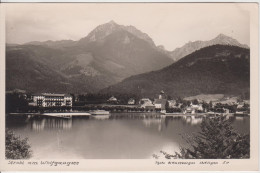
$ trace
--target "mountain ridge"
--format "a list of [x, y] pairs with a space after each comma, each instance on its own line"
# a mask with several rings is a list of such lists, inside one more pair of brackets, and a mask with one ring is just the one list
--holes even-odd
[[172, 51], [168, 52], [168, 54], [175, 60], [173, 61], [177, 61], [187, 55], [193, 53], [193, 52], [202, 48], [210, 46], [219, 44], [222, 45], [227, 45], [236, 46], [244, 48], [249, 48], [249, 46], [245, 44], [240, 44], [237, 40], [221, 33], [212, 39], [207, 41], [201, 41], [199, 40], [191, 42], [191, 41], [185, 44], [181, 47], [177, 48]]
[[[78, 41], [66, 40], [58, 41], [32, 42], [28, 44], [7, 47], [7, 54], [6, 58], [8, 62], [7, 67], [16, 64], [18, 70], [13, 68], [7, 71], [7, 77], [10, 81], [7, 85], [8, 90], [16, 88], [26, 89], [22, 80], [19, 84], [13, 81], [17, 79], [11, 77], [12, 74], [21, 73], [29, 84], [29, 77], [38, 69], [39, 65], [27, 67], [26, 71], [14, 62], [19, 60], [19, 57], [32, 57], [25, 60], [30, 64], [40, 63], [47, 69], [49, 68], [49, 71], [55, 71], [56, 76], [64, 81], [64, 80], [72, 87], [65, 87], [61, 89], [61, 91], [68, 92], [73, 92], [73, 88], [77, 88], [78, 92], [95, 92], [110, 85], [114, 84], [129, 76], [139, 74], [150, 71], [159, 69], [173, 63], [173, 60], [164, 54], [160, 52], [148, 42], [143, 39], [147, 36], [140, 37], [141, 31], [131, 28], [131, 32], [124, 29], [119, 25], [113, 22], [111, 22], [96, 27], [89, 35]], [[29, 88], [34, 91], [38, 88], [44, 89], [32, 83]], [[40, 80], [43, 85], [47, 86], [48, 81]], [[38, 81], [39, 76], [33, 76], [32, 80]], [[56, 87], [51, 86], [50, 88], [46, 87], [49, 92]], [[58, 78], [57, 81], [57, 88], [61, 88], [59, 85]], [[42, 73], [47, 73], [48, 70], [43, 70]], [[13, 75], [20, 78], [23, 76]], [[55, 79], [55, 75], [51, 77]], [[9, 57], [13, 54], [12, 58]], [[55, 80], [51, 82], [55, 83]]]
[[[102, 42], [102, 39], [116, 31], [124, 30], [147, 42], [148, 43], [158, 51], [173, 59], [175, 62], [187, 55], [193, 53], [193, 52], [202, 48], [205, 47], [218, 44], [225, 45], [230, 45], [237, 46], [245, 48], [249, 48], [249, 46], [248, 45], [239, 43], [237, 40], [229, 36], [225, 35], [221, 33], [219, 34], [214, 38], [209, 40], [203, 41], [199, 40], [195, 41], [190, 41], [182, 46], [178, 47], [171, 51], [172, 50], [166, 50], [163, 45], [156, 45], [151, 37], [147, 34], [141, 31], [135, 27], [131, 25], [124, 26], [124, 25], [117, 24], [114, 20], [109, 21], [109, 22], [99, 25], [95, 28], [86, 36], [78, 40], [79, 41], [68, 40], [52, 41], [50, 40], [42, 42], [38, 42], [38, 41], [26, 43], [24, 44], [29, 44], [42, 45], [64, 49], [68, 47], [75, 46], [75, 44], [85, 44], [90, 42], [97, 41]], [[98, 34], [96, 33], [101, 33], [102, 34]], [[104, 32], [101, 31], [106, 31]]]
[[[134, 75], [154, 73], [173, 65], [182, 62], [182, 58], [174, 61], [170, 56], [168, 51], [162, 46], [156, 46], [152, 39], [147, 35], [133, 26], [128, 26], [120, 25], [112, 21], [98, 26], [94, 29], [85, 37], [78, 41], [66, 40], [53, 41], [49, 40], [44, 42], [31, 42], [23, 45], [7, 44], [6, 55], [7, 68], [6, 78], [8, 79], [6, 87], [8, 90], [17, 88], [34, 91], [40, 90], [44, 92], [53, 92], [60, 88], [60, 92], [76, 92], [78, 93], [95, 92], [114, 85], [119, 82], [131, 79]], [[208, 42], [199, 41], [187, 43], [194, 52], [198, 51], [208, 44], [213, 44], [221, 42], [221, 44], [236, 44], [241, 47], [241, 44], [233, 38], [221, 34]], [[20, 61], [21, 59], [31, 65], [24, 68], [16, 62], [26, 65]], [[166, 78], [163, 75], [159, 80]], [[225, 55], [225, 52], [222, 52], [221, 56]], [[49, 80], [53, 83], [48, 85]], [[176, 65], [173, 66], [178, 69]], [[21, 82], [14, 82], [16, 80]]]
[[118, 83], [100, 91], [102, 93], [110, 93], [114, 95], [125, 93], [128, 94], [140, 95], [144, 97], [150, 97], [162, 90], [169, 95], [176, 97], [181, 97], [202, 94], [218, 94], [237, 95], [247, 93], [249, 92], [250, 84], [250, 54], [248, 49], [235, 46], [221, 45], [214, 45], [212, 46], [206, 47], [196, 51], [188, 55], [176, 62], [160, 70], [129, 77]]

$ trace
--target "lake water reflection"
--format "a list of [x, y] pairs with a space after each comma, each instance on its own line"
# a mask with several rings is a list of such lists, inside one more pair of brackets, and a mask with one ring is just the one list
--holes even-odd
[[[6, 124], [7, 128], [14, 130], [15, 133], [23, 137], [28, 137], [32, 147], [34, 159], [52, 158], [75, 159], [143, 159], [152, 158], [152, 154], [158, 154], [162, 150], [171, 153], [179, 150], [179, 147], [185, 145], [181, 135], [194, 133], [199, 131], [202, 118], [193, 116], [173, 118], [174, 117], [160, 118], [157, 116], [149, 116], [149, 114], [123, 113], [116, 113], [107, 118], [74, 118], [70, 119], [52, 118], [27, 118], [21, 119], [7, 118]], [[249, 117], [230, 117], [233, 125], [236, 130], [241, 133], [249, 133]]]

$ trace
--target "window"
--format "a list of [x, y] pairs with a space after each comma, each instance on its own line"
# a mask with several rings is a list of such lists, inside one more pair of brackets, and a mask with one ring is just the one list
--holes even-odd
[[37, 101], [37, 106], [42, 106], [43, 100], [39, 99]]

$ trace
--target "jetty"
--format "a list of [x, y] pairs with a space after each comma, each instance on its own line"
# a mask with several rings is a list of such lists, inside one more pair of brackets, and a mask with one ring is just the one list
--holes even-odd
[[91, 114], [86, 112], [67, 112], [63, 113], [46, 113], [40, 114], [44, 116], [58, 117], [65, 118], [80, 117], [87, 117], [91, 116]]
[[13, 116], [18, 116], [35, 117], [53, 117], [64, 118], [81, 117], [87, 117], [91, 116], [91, 114], [86, 112], [60, 112], [56, 113], [50, 112], [52, 113], [11, 113], [8, 115]]

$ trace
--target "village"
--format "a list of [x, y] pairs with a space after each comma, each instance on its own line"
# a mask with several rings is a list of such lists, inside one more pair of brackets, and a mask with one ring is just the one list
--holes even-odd
[[17, 89], [15, 90], [6, 92], [6, 100], [8, 103], [6, 109], [7, 112], [60, 112], [68, 111], [67, 112], [79, 111], [102, 110], [112, 112], [155, 112], [165, 114], [197, 114], [204, 113], [211, 114], [220, 113], [225, 114], [250, 115], [250, 104], [249, 100], [243, 100], [236, 97], [227, 97], [221, 100], [207, 101], [199, 99], [180, 99], [182, 98], [172, 99], [167, 96], [163, 90], [155, 94], [155, 98], [141, 98], [138, 100], [130, 97], [124, 105], [119, 99], [114, 96], [111, 96], [98, 102], [94, 103], [90, 102], [86, 102], [86, 98], [82, 97], [82, 95], [66, 94], [49, 93], [27, 94], [26, 91]]

